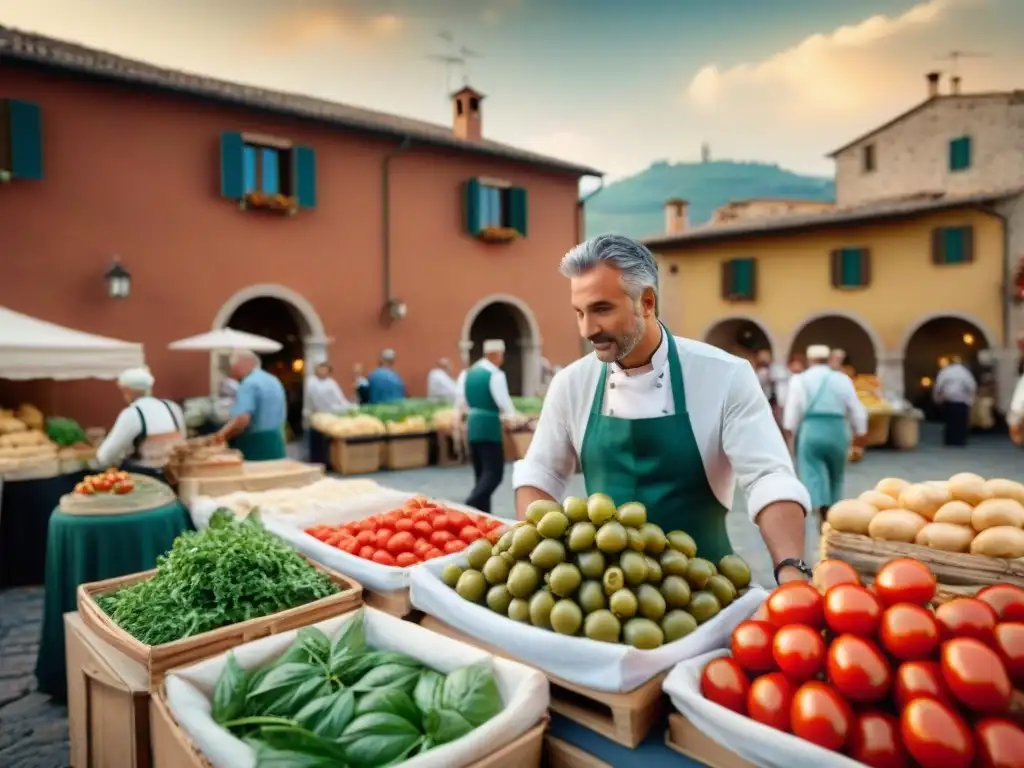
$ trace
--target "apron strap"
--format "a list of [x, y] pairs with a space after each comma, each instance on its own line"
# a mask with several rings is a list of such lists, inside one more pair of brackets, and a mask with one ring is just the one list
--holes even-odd
[[602, 364], [602, 368], [597, 387], [591, 408], [590, 416], [600, 416], [602, 412], [608, 373], [608, 364]]
[[148, 438], [148, 432], [147, 423], [142, 411], [136, 404], [132, 406], [139, 418], [141, 426], [141, 430], [139, 434], [133, 441], [133, 451], [132, 456], [137, 459], [140, 454], [140, 450], [142, 443]]
[[829, 380], [834, 373], [835, 372], [829, 371], [825, 376], [809, 402], [805, 414], [809, 414], [813, 412], [814, 408], [824, 391]]
[[171, 418], [174, 426], [177, 431], [181, 431], [181, 425], [179, 425], [177, 418], [170, 404], [167, 400], [161, 399], [160, 401], [166, 407]]
[[667, 328], [662, 323], [663, 334], [668, 347], [668, 357], [670, 380], [672, 390], [675, 412], [678, 416], [687, 412], [687, 403], [680, 357], [675, 339], [669, 332]]

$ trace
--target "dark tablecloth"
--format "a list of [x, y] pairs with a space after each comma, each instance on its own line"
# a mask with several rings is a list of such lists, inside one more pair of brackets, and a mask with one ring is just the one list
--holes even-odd
[[82, 471], [44, 479], [4, 481], [0, 498], [0, 588], [43, 585], [44, 581], [48, 523], [53, 510], [57, 507], [62, 496], [72, 492], [76, 484], [87, 475]]

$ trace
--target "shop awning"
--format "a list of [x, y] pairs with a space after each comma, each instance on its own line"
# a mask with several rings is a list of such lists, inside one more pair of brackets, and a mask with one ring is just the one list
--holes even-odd
[[223, 328], [173, 342], [169, 345], [169, 349], [179, 351], [198, 351], [229, 352], [237, 350], [247, 350], [258, 353], [271, 353], [279, 351], [282, 347], [280, 343], [272, 339], [227, 328]]
[[5, 308], [0, 306], [0, 379], [19, 380], [41, 379], [68, 380], [93, 378], [100, 379], [115, 379], [123, 370], [144, 365], [143, 345], [86, 333], [41, 320]]

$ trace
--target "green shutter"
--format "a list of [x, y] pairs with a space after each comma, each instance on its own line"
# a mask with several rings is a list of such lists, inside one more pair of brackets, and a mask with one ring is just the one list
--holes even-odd
[[949, 146], [949, 167], [950, 171], [959, 171], [968, 169], [971, 164], [971, 138], [967, 135], [950, 141]]
[[292, 151], [295, 184], [294, 189], [299, 208], [310, 209], [316, 208], [317, 201], [316, 153], [312, 148], [301, 146], [295, 146]]
[[226, 198], [234, 200], [241, 200], [245, 197], [243, 161], [244, 145], [241, 133], [235, 132], [226, 132], [221, 135], [220, 147], [221, 151], [221, 195]]
[[943, 230], [944, 262], [947, 264], [959, 264], [965, 261], [965, 241], [963, 228], [957, 227], [950, 227]]
[[527, 237], [527, 192], [524, 188], [513, 187], [508, 190], [508, 197], [509, 213], [508, 218], [510, 227], [515, 230], [523, 237]]
[[43, 179], [43, 156], [41, 111], [36, 103], [11, 99], [8, 103], [11, 173], [15, 179], [38, 180]]
[[478, 179], [472, 177], [464, 185], [465, 224], [467, 233], [477, 237], [482, 230], [481, 207], [481, 197], [483, 188]]
[[732, 292], [735, 297], [746, 299], [753, 298], [754, 289], [753, 260], [748, 258], [735, 260], [733, 272], [733, 281]]
[[859, 287], [862, 283], [862, 253], [861, 249], [855, 248], [844, 248], [841, 252], [841, 264], [840, 283], [842, 287]]

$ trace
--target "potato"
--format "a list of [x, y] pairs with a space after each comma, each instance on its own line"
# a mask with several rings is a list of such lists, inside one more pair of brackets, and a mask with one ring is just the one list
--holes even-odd
[[976, 555], [1003, 558], [1017, 558], [1024, 557], [1024, 530], [1011, 526], [997, 526], [978, 533], [971, 544], [970, 553]]
[[858, 500], [862, 501], [874, 507], [878, 510], [883, 510], [897, 508], [898, 506], [896, 499], [889, 495], [875, 490], [868, 490], [859, 495]]
[[973, 512], [973, 507], [969, 504], [963, 501], [954, 500], [947, 503], [940, 507], [933, 517], [933, 522], [938, 523], [946, 523], [964, 526], [970, 526]]
[[906, 486], [899, 496], [899, 507], [917, 513], [930, 521], [940, 507], [952, 500], [952, 496], [945, 484], [931, 483], [919, 483]]
[[875, 485], [875, 490], [890, 496], [895, 499], [898, 499], [900, 494], [904, 488], [910, 484], [908, 481], [898, 478], [884, 478]]
[[915, 512], [905, 509], [895, 509], [878, 512], [869, 523], [868, 534], [872, 539], [912, 543], [916, 540], [917, 535], [928, 523], [927, 519]]
[[1001, 498], [984, 501], [974, 508], [971, 519], [971, 526], [979, 532], [990, 528], [1002, 526], [1024, 527], [1024, 507], [1016, 500]]
[[993, 496], [987, 488], [985, 479], [975, 473], [963, 472], [952, 476], [947, 483], [954, 500], [960, 500], [972, 505], [976, 505]]
[[947, 552], [967, 552], [975, 535], [974, 529], [968, 526], [937, 522], [933, 522], [924, 526], [917, 534], [915, 540], [916, 544]]
[[867, 535], [870, 523], [878, 512], [876, 508], [858, 499], [849, 499], [838, 502], [829, 509], [827, 515], [827, 521], [833, 529], [841, 532]]
[[990, 494], [991, 498], [1010, 498], [1024, 505], [1024, 485], [1018, 482], [1006, 479], [991, 479], [986, 482], [986, 489]]

